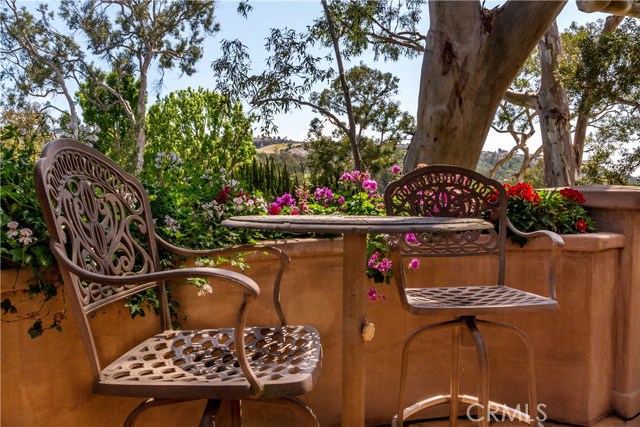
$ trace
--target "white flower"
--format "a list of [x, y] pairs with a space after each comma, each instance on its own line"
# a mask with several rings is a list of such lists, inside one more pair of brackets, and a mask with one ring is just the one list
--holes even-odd
[[194, 264], [195, 264], [196, 267], [202, 267], [204, 265], [203, 261], [199, 260], [196, 260]]
[[242, 203], [244, 202], [243, 198], [239, 197], [235, 197], [234, 199], [233, 197], [233, 202], [238, 205], [244, 204]]
[[21, 244], [22, 242], [25, 246], [30, 244], [33, 240], [32, 235], [33, 234], [31, 230], [27, 228], [24, 228], [20, 230], [20, 235], [22, 236], [18, 239]]
[[177, 164], [181, 164], [182, 162], [182, 160], [177, 153], [173, 152], [170, 152], [169, 155], [169, 160], [173, 163]]
[[208, 293], [212, 293], [213, 291], [212, 287], [208, 284], [204, 284], [206, 285], [202, 285], [197, 294], [199, 296], [203, 296], [207, 294]]
[[78, 129], [77, 123], [71, 122], [67, 125], [68, 130], [74, 131]]
[[12, 230], [16, 230], [19, 225], [19, 223], [15, 221], [10, 221], [12, 222], [7, 223], [7, 227]]
[[165, 215], [164, 221], [167, 229], [170, 231], [174, 232], [178, 231], [181, 227], [179, 223], [174, 219], [168, 215]]

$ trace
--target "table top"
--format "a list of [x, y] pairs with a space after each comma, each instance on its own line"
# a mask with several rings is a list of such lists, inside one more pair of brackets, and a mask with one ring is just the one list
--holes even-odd
[[495, 226], [486, 220], [469, 218], [421, 217], [400, 216], [314, 215], [281, 215], [263, 216], [255, 215], [253, 216], [235, 216], [223, 221], [222, 225], [227, 227], [285, 231], [292, 232], [341, 233], [359, 233], [363, 234], [374, 233], [413, 232], [448, 232], [491, 229]]

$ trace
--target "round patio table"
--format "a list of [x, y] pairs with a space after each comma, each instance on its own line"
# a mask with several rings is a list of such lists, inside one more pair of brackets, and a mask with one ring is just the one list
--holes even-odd
[[307, 232], [343, 234], [343, 327], [342, 350], [342, 402], [341, 423], [343, 427], [365, 426], [365, 360], [362, 330], [366, 322], [366, 296], [368, 279], [366, 275], [367, 259], [366, 235], [377, 233], [446, 232], [492, 229], [494, 225], [481, 219], [467, 218], [380, 216], [303, 215], [294, 216], [235, 216], [223, 221], [222, 225], [227, 227], [307, 233]]

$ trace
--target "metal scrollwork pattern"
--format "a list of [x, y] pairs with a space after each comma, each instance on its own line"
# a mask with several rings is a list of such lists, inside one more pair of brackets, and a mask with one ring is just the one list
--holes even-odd
[[[386, 214], [398, 216], [408, 215], [412, 216], [499, 219], [501, 209], [506, 209], [503, 188], [478, 174], [471, 175], [459, 168], [451, 167], [429, 167], [413, 171], [389, 185], [385, 191]], [[495, 230], [472, 230], [460, 232], [418, 233], [411, 234], [409, 240], [406, 236], [397, 238], [396, 246], [407, 255], [437, 256], [455, 254], [496, 253], [499, 249], [499, 237]]]
[[[105, 275], [131, 275], [155, 271], [154, 259], [148, 251], [150, 244], [148, 216], [144, 214], [144, 195], [122, 173], [89, 153], [67, 148], [56, 153], [45, 173], [45, 182], [57, 229], [62, 230], [58, 237], [66, 249], [69, 259], [89, 272]], [[111, 296], [125, 291], [135, 286], [106, 286], [95, 283], [87, 283], [74, 278], [85, 307], [92, 306]]]

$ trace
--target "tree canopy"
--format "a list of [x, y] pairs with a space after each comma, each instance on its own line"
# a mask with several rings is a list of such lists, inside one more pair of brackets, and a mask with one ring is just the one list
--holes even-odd
[[[38, 7], [38, 18], [34, 18], [26, 7], [17, 8], [16, 0], [9, 0], [2, 13], [2, 31], [0, 38], [2, 53], [11, 59], [1, 75], [2, 79], [20, 83], [16, 91], [27, 95], [61, 93], [66, 97], [74, 129], [78, 121], [73, 96], [69, 89], [70, 82], [87, 91], [85, 99], [92, 99], [93, 92], [99, 88], [111, 94], [120, 104], [136, 135], [136, 153], [135, 170], [139, 172], [142, 168], [145, 142], [146, 103], [149, 85], [149, 71], [155, 64], [163, 77], [165, 71], [175, 68], [190, 76], [195, 70], [195, 65], [202, 56], [202, 44], [205, 36], [216, 32], [219, 28], [214, 19], [214, 0], [157, 2], [152, 0], [127, 0], [115, 2], [108, 0], [61, 0], [58, 18], [44, 3]], [[131, 77], [138, 83], [137, 105], [132, 106], [119, 86], [108, 85], [106, 76], [114, 72], [117, 81]], [[55, 24], [65, 24], [65, 31], [57, 30]]]
[[223, 168], [230, 170], [239, 164], [252, 159], [256, 151], [252, 143], [251, 119], [244, 115], [242, 107], [239, 103], [232, 103], [227, 97], [211, 91], [200, 88], [196, 90], [190, 88], [171, 93], [150, 107], [147, 124], [148, 130], [148, 143], [145, 155], [145, 171], [154, 176], [156, 162], [161, 162], [173, 152], [182, 163], [187, 163], [204, 171], [216, 172]]

